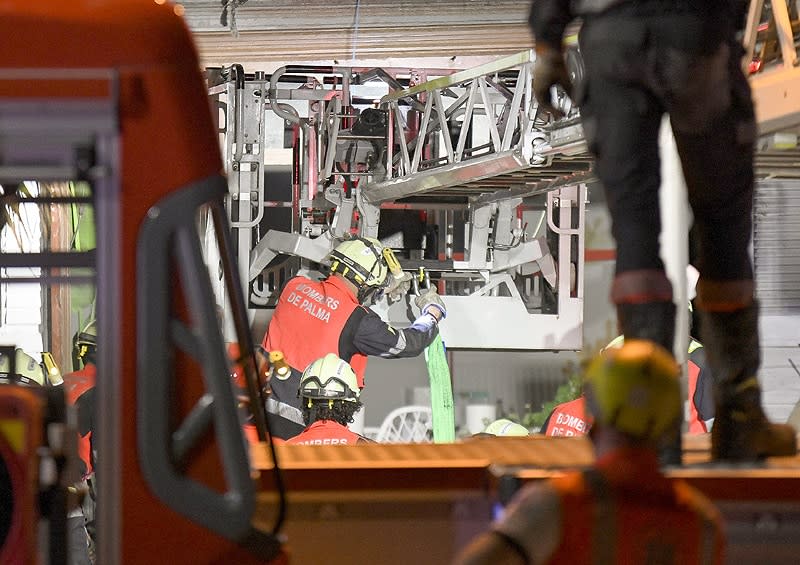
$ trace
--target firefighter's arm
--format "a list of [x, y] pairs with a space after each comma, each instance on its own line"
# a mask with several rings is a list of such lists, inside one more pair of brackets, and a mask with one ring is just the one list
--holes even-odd
[[400, 358], [417, 356], [432, 342], [438, 332], [437, 325], [439, 320], [431, 313], [422, 314], [409, 328], [398, 329], [383, 321], [377, 314], [368, 310], [359, 320], [353, 336], [353, 343], [356, 350], [363, 354], [388, 358]]
[[520, 555], [525, 552], [529, 563], [546, 563], [555, 552], [561, 540], [562, 512], [560, 496], [553, 486], [546, 482], [527, 485], [513, 497], [502, 517], [492, 525], [492, 530], [500, 540]]
[[531, 563], [527, 555], [519, 545], [496, 532], [487, 532], [474, 539], [455, 559], [454, 565], [527, 565]]
[[571, 84], [562, 49], [562, 36], [566, 26], [573, 17], [570, 8], [570, 2], [562, 0], [534, 0], [529, 17], [529, 22], [536, 40], [535, 47], [536, 55], [533, 84], [533, 91], [540, 108], [552, 114], [555, 119], [563, 117], [563, 112], [554, 106], [551, 97], [551, 88], [558, 85], [571, 95]]
[[529, 14], [528, 24], [536, 40], [537, 51], [545, 44], [559, 51], [566, 26], [575, 18], [571, 8], [571, 2], [564, 0], [533, 0]]

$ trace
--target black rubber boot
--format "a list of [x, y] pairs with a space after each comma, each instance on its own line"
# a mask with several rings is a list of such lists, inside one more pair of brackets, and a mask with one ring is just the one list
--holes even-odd
[[[674, 303], [670, 301], [662, 301], [638, 304], [617, 304], [617, 313], [620, 330], [626, 339], [646, 339], [659, 344], [671, 353], [673, 352], [675, 329], [676, 309]], [[682, 429], [683, 417], [676, 422], [675, 428], [669, 432], [665, 442], [659, 450], [659, 461], [662, 467], [673, 467], [682, 465]]]
[[712, 459], [716, 461], [750, 461], [772, 456], [791, 456], [797, 453], [796, 432], [791, 426], [783, 424], [773, 424], [768, 421], [761, 404], [761, 391], [756, 375], [760, 365], [760, 346], [758, 330], [758, 306], [755, 302], [748, 307], [731, 312], [702, 312], [702, 333], [708, 364], [715, 383], [715, 417], [712, 429]]
[[668, 351], [673, 353], [675, 329], [676, 309], [673, 301], [663, 301], [637, 304], [617, 304], [616, 309], [621, 333], [628, 339], [644, 339], [656, 342]]

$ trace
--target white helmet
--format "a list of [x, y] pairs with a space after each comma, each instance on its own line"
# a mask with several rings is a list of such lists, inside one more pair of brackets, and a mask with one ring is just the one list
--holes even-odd
[[32, 357], [18, 347], [15, 351], [14, 373], [11, 373], [11, 363], [8, 355], [0, 353], [0, 382], [11, 382], [26, 385], [37, 386], [44, 386], [44, 372], [40, 364]]
[[298, 394], [301, 398], [324, 400], [341, 400], [355, 403], [359, 399], [360, 390], [355, 372], [349, 364], [333, 353], [330, 353], [311, 363], [301, 376]]
[[383, 247], [378, 239], [367, 237], [356, 237], [342, 242], [331, 252], [329, 258], [331, 272], [339, 274], [354, 284], [358, 289], [359, 301], [363, 302], [374, 292], [387, 286], [388, 266], [383, 253]]
[[483, 433], [499, 436], [510, 436], [523, 437], [529, 435], [529, 430], [523, 426], [508, 419], [503, 418], [494, 421], [487, 426]]

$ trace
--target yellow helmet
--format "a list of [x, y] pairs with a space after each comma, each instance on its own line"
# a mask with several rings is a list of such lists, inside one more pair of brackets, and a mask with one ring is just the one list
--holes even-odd
[[26, 385], [33, 385], [44, 386], [44, 372], [41, 366], [37, 361], [18, 347], [15, 351], [15, 368], [14, 373], [11, 373], [11, 363], [8, 355], [0, 353], [0, 382], [11, 382]]
[[587, 410], [592, 414], [595, 423], [610, 426], [633, 437], [653, 442], [660, 440], [675, 424], [682, 411], [679, 377], [680, 370], [672, 355], [658, 344], [647, 340], [629, 339], [619, 347], [606, 349], [592, 361], [587, 370], [584, 388]]
[[92, 319], [77, 336], [75, 341], [76, 347], [96, 347], [97, 343], [97, 336], [96, 321]]
[[529, 436], [529, 430], [523, 426], [508, 419], [503, 418], [496, 420], [488, 425], [483, 433], [499, 436]]
[[95, 363], [95, 359], [97, 346], [97, 335], [96, 320], [92, 320], [84, 326], [82, 330], [75, 335], [73, 343], [73, 366], [77, 367], [86, 365], [88, 363]]
[[329, 257], [331, 272], [339, 274], [354, 283], [359, 288], [359, 301], [363, 302], [371, 293], [387, 285], [388, 266], [383, 254], [383, 246], [377, 239], [368, 237], [356, 237], [342, 242], [332, 251]]
[[298, 394], [301, 398], [324, 400], [340, 400], [354, 402], [358, 400], [360, 392], [356, 375], [351, 366], [332, 352], [313, 362], [309, 365], [301, 376]]

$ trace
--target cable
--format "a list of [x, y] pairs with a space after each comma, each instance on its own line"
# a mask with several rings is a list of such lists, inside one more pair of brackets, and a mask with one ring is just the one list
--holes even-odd
[[353, 28], [353, 35], [351, 55], [351, 60], [355, 61], [356, 55], [356, 48], [358, 40], [359, 23], [360, 15], [360, 0], [356, 0]]
[[[220, 22], [223, 27], [230, 27], [231, 34], [235, 37], [239, 37], [238, 28], [236, 22], [236, 11], [238, 7], [246, 3], [249, 0], [221, 0], [222, 10], [220, 18]], [[230, 23], [229, 20], [228, 13], [230, 13]]]

